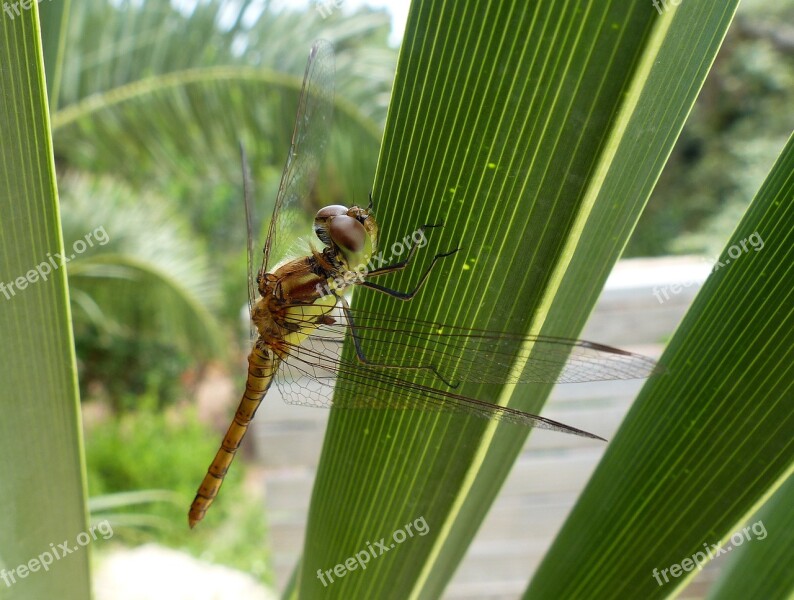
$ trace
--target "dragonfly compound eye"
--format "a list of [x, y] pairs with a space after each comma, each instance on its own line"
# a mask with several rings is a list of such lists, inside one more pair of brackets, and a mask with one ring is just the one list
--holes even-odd
[[328, 232], [332, 241], [343, 253], [347, 258], [351, 255], [360, 253], [364, 249], [367, 239], [367, 233], [365, 228], [357, 219], [344, 215], [340, 215], [331, 219], [328, 225]]
[[333, 218], [347, 214], [348, 208], [341, 205], [332, 205], [321, 208], [316, 214], [314, 222], [314, 229], [315, 233], [324, 245], [331, 245], [331, 240], [329, 237], [329, 223]]

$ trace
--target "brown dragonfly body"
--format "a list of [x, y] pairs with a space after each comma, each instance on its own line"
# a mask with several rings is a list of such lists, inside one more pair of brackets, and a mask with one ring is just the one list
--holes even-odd
[[[312, 255], [289, 261], [274, 270], [258, 277], [260, 298], [253, 306], [251, 317], [259, 335], [248, 358], [248, 370], [245, 390], [233, 420], [190, 508], [189, 523], [191, 528], [202, 519], [217, 494], [250, 423], [269, 388], [280, 363], [320, 325], [333, 325], [331, 313], [343, 299], [340, 295], [346, 287], [345, 280], [352, 281], [351, 275], [360, 276], [350, 267], [366, 264], [375, 250], [377, 237], [377, 224], [369, 211], [357, 207], [329, 206], [319, 211], [315, 221], [315, 232], [327, 245], [323, 251], [312, 250]], [[405, 267], [406, 263], [373, 271], [368, 276], [375, 276]]]
[[252, 419], [273, 381], [280, 363], [294, 354], [297, 348], [319, 328], [333, 328], [338, 318], [337, 308], [341, 305], [348, 322], [341, 326], [352, 326], [352, 313], [343, 295], [347, 287], [356, 284], [391, 293], [404, 300], [410, 300], [419, 291], [437, 260], [452, 254], [458, 250], [436, 255], [415, 289], [408, 293], [396, 292], [371, 283], [368, 279], [403, 269], [408, 266], [417, 248], [416, 244], [410, 247], [404, 261], [369, 271], [364, 269], [376, 251], [378, 226], [369, 209], [331, 205], [320, 210], [315, 218], [314, 231], [326, 247], [320, 252], [312, 248], [312, 255], [289, 261], [275, 269], [273, 273], [259, 274], [258, 281], [259, 300], [252, 307], [251, 318], [259, 335], [248, 358], [248, 370], [245, 390], [233, 420], [190, 508], [189, 523], [191, 528], [202, 519], [218, 492]]

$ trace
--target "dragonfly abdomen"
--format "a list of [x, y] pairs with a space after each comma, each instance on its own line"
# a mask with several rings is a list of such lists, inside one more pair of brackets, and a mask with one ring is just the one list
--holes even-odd
[[217, 495], [221, 485], [255, 413], [272, 382], [279, 360], [271, 350], [261, 347], [257, 343], [248, 357], [249, 365], [245, 390], [237, 410], [220, 447], [207, 472], [199, 488], [189, 511], [189, 524], [192, 529], [203, 517]]

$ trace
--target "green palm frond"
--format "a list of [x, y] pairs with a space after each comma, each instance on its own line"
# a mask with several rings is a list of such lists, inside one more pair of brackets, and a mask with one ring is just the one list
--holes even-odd
[[[63, 246], [37, 10], [36, 3], [15, 18], [0, 16], [0, 89], [3, 93], [0, 128], [0, 337], [3, 341], [3, 355], [0, 361], [0, 454], [4, 461], [0, 498], [0, 595], [4, 598], [61, 598], [65, 600], [84, 600], [90, 596], [90, 547], [77, 545], [78, 535], [85, 534], [88, 527], [79, 398], [65, 269], [47, 269], [49, 255], [62, 252]], [[58, 561], [51, 551], [65, 540], [71, 552]]]
[[152, 196], [141, 196], [115, 180], [69, 176], [61, 181], [64, 212], [63, 227], [67, 251], [69, 280], [79, 311], [75, 311], [76, 329], [80, 331], [85, 318], [109, 330], [140, 338], [153, 339], [205, 358], [221, 353], [223, 345], [218, 326], [210, 310], [218, 301], [218, 287], [208, 265], [206, 251], [194, 237], [187, 223], [162, 199]]
[[[72, 4], [70, 11], [54, 17], [65, 19], [66, 27], [44, 26], [51, 35], [44, 43], [64, 47], [48, 70], [60, 83], [53, 121], [56, 153], [66, 164], [96, 173], [111, 173], [137, 185], [151, 182], [152, 177], [181, 182], [199, 201], [209, 185], [220, 185], [239, 171], [237, 147], [241, 137], [247, 146], [256, 181], [277, 178], [286, 156], [307, 50], [314, 38], [325, 37], [337, 45], [337, 135], [326, 174], [347, 173], [337, 188], [366, 193], [374, 171], [374, 162], [389, 95], [395, 55], [385, 44], [389, 22], [386, 14], [363, 9], [352, 15], [334, 14], [324, 20], [315, 12], [276, 11], [247, 0], [234, 6], [218, 0], [200, 2], [188, 13], [163, 2], [124, 3], [116, 6], [101, 0]], [[358, 151], [358, 161], [349, 160]]]

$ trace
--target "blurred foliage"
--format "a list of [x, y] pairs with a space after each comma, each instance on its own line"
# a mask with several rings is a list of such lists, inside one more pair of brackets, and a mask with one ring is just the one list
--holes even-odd
[[[102, 418], [86, 426], [86, 457], [89, 493], [93, 497], [130, 491], [158, 489], [171, 491], [180, 501], [152, 502], [119, 508], [119, 517], [103, 513], [114, 525], [114, 540], [130, 543], [142, 543], [153, 539], [175, 548], [186, 550], [200, 558], [250, 572], [266, 582], [270, 576], [260, 542], [267, 533], [261, 501], [245, 493], [243, 487], [244, 470], [240, 465], [230, 471], [225, 480], [222, 494], [213, 506], [213, 515], [202, 523], [202, 527], [192, 531], [187, 527], [187, 510], [194, 495], [197, 483], [207, 468], [207, 460], [217, 451], [218, 433], [198, 420], [193, 409], [187, 407], [163, 412], [155, 409], [157, 398], [145, 395], [138, 398], [136, 412]], [[154, 528], [142, 528], [140, 524], [149, 522], [158, 526]]]
[[134, 336], [125, 336], [101, 330], [89, 323], [75, 337], [76, 352], [80, 358], [78, 366], [81, 398], [88, 398], [106, 395], [115, 412], [136, 410], [139, 394], [149, 394], [157, 399], [157, 405], [161, 408], [173, 403], [182, 394], [181, 377], [193, 359], [172, 346], [154, 341], [140, 339]]
[[100, 385], [116, 409], [131, 408], [126, 397], [148, 392], [156, 395], [161, 406], [178, 398], [180, 375], [190, 364], [222, 353], [225, 346], [218, 325], [208, 309], [217, 305], [217, 288], [203, 246], [193, 233], [188, 223], [162, 200], [150, 194], [141, 196], [116, 180], [73, 175], [60, 179], [65, 245], [69, 261], [67, 265], [71, 290], [72, 312], [82, 397], [90, 396], [89, 390]]
[[184, 210], [197, 230], [219, 248], [228, 249], [230, 231], [239, 235], [241, 215], [238, 140], [246, 142], [254, 176], [272, 203], [289, 144], [308, 49], [315, 38], [327, 38], [336, 45], [337, 55], [336, 139], [332, 140], [320, 203], [329, 203], [331, 196], [358, 188], [365, 195], [374, 174], [374, 163], [396, 61], [396, 52], [388, 47], [389, 19], [385, 12], [363, 8], [350, 15], [336, 11], [325, 20], [314, 10], [273, 9], [270, 2], [200, 0], [192, 11], [157, 1], [110, 3], [105, 0], [89, 0], [73, 7], [61, 60], [47, 68], [60, 76], [53, 122], [56, 154], [61, 164], [96, 173], [113, 173], [137, 187], [155, 186]]
[[625, 252], [626, 257], [686, 253], [702, 253], [713, 257], [719, 252], [785, 144], [794, 126], [791, 108], [794, 104], [794, 9], [794, 2], [787, 0], [783, 2], [754, 2], [740, 3], [735, 22], [729, 31], [703, 88]]

